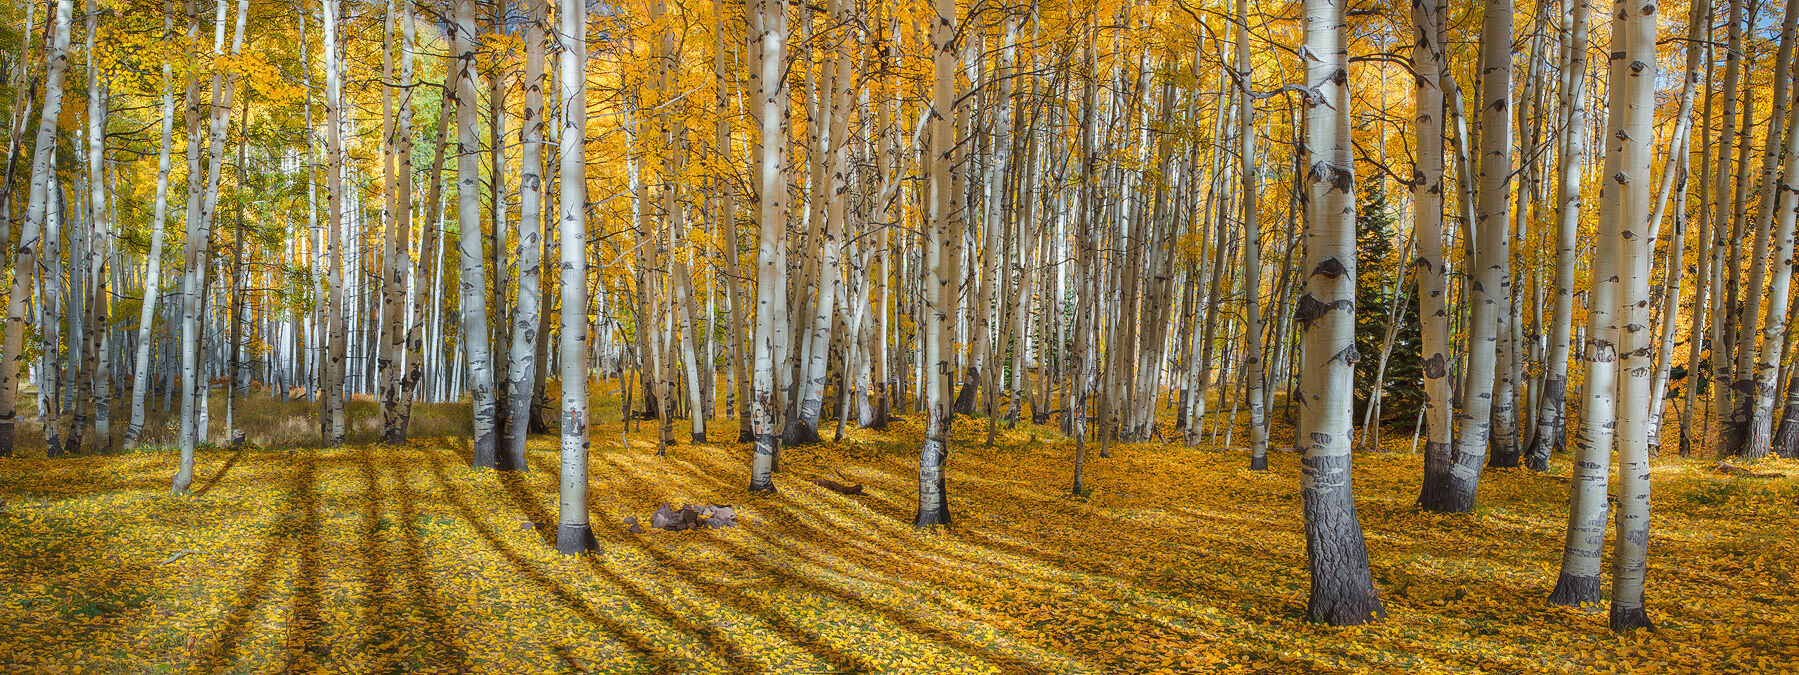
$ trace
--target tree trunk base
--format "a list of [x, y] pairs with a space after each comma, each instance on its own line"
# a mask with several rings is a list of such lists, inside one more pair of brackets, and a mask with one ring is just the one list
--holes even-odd
[[559, 524], [556, 545], [557, 552], [565, 555], [581, 555], [597, 549], [597, 544], [589, 524], [584, 523], [579, 525]]
[[1772, 450], [1781, 456], [1787, 458], [1799, 458], [1799, 421], [1789, 416], [1780, 423], [1779, 429], [1772, 441]]
[[703, 444], [708, 442], [706, 433], [702, 431], [696, 431], [691, 434], [691, 442], [695, 444]]
[[1547, 600], [1550, 604], [1572, 607], [1578, 607], [1584, 604], [1597, 603], [1601, 600], [1601, 579], [1596, 576], [1575, 576], [1564, 572], [1559, 576], [1556, 586]]
[[1655, 629], [1647, 614], [1645, 607], [1620, 608], [1614, 604], [1609, 612], [1609, 625], [1611, 630], [1615, 632], [1628, 632], [1640, 628]]
[[789, 421], [782, 435], [782, 441], [784, 445], [804, 445], [821, 443], [822, 439], [817, 430], [800, 419], [794, 419]]
[[951, 524], [951, 519], [947, 506], [929, 511], [920, 511], [916, 513], [913, 525], [914, 529], [927, 530], [932, 530], [939, 527], [948, 528]]
[[1265, 454], [1259, 455], [1252, 455], [1250, 461], [1250, 469], [1254, 471], [1264, 471], [1268, 470], [1268, 462]]
[[970, 415], [974, 413], [979, 375], [977, 369], [969, 368], [968, 373], [968, 380], [958, 392], [952, 408], [953, 413], [957, 415]]
[[1525, 465], [1532, 470], [1540, 472], [1548, 471], [1548, 460], [1554, 449], [1552, 441], [1544, 434], [1540, 433], [1535, 435], [1525, 455]]

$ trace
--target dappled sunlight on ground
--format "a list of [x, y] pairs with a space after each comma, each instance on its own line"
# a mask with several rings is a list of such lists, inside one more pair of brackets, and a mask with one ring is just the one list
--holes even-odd
[[[1243, 453], [1159, 445], [1113, 445], [1110, 459], [1090, 454], [1089, 495], [1068, 495], [1073, 445], [1049, 428], [1001, 430], [998, 448], [983, 449], [984, 419], [959, 422], [947, 467], [954, 528], [925, 533], [912, 529], [919, 429], [906, 420], [885, 431], [854, 431], [841, 442], [784, 450], [776, 495], [748, 497], [748, 450], [740, 444], [679, 445], [657, 458], [648, 422], [622, 447], [618, 421], [595, 428], [592, 493], [596, 554], [566, 559], [552, 550], [557, 505], [555, 438], [532, 438], [531, 474], [507, 475], [467, 468], [467, 439], [428, 439], [407, 446], [201, 452], [194, 496], [165, 495], [173, 453], [0, 462], [0, 652], [19, 669], [127, 672], [339, 669], [348, 671], [1087, 672], [1565, 671], [1614, 664], [1679, 671], [1778, 671], [1799, 668], [1790, 563], [1799, 557], [1799, 479], [1723, 477], [1696, 459], [1658, 462], [1649, 594], [1660, 632], [1620, 638], [1606, 631], [1604, 612], [1543, 605], [1558, 570], [1567, 485], [1565, 457], [1548, 477], [1514, 469], [1489, 472], [1476, 513], [1449, 517], [1413, 508], [1419, 459], [1402, 453], [1357, 455], [1356, 490], [1389, 620], [1363, 627], [1332, 630], [1303, 621], [1307, 582], [1295, 455], [1275, 453], [1267, 473], [1248, 472]], [[743, 525], [723, 530], [630, 534], [621, 521], [646, 517], [659, 502], [733, 504]], [[808, 482], [812, 477], [865, 485], [864, 495], [843, 495]], [[1772, 462], [1770, 471], [1799, 475], [1799, 465]]]

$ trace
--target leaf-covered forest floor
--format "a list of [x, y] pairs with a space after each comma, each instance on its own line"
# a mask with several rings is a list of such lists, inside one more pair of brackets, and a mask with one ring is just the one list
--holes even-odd
[[[1306, 570], [1295, 454], [1275, 454], [1268, 473], [1247, 472], [1242, 453], [1157, 444], [1120, 446], [1089, 463], [1086, 497], [1068, 495], [1073, 444], [1049, 428], [1019, 427], [986, 449], [982, 419], [958, 422], [947, 471], [955, 525], [948, 533], [912, 530], [919, 427], [903, 420], [886, 431], [853, 430], [842, 442], [785, 449], [776, 496], [746, 496], [748, 451], [741, 443], [682, 444], [657, 458], [648, 422], [623, 446], [614, 407], [610, 423], [595, 427], [591, 482], [597, 553], [566, 559], [551, 549], [557, 502], [555, 437], [531, 438], [532, 472], [511, 476], [467, 468], [468, 440], [436, 437], [403, 446], [202, 451], [192, 496], [166, 495], [177, 456], [166, 451], [77, 458], [0, 460], [0, 660], [29, 672], [911, 672], [1566, 672], [1576, 670], [1794, 672], [1799, 666], [1793, 563], [1799, 555], [1799, 464], [1770, 462], [1760, 468], [1789, 478], [1730, 477], [1711, 471], [1709, 461], [1668, 457], [1656, 461], [1649, 600], [1659, 631], [1620, 637], [1607, 631], [1604, 608], [1568, 609], [1543, 604], [1558, 572], [1569, 463], [1559, 454], [1550, 475], [1491, 469], [1482, 480], [1480, 508], [1473, 515], [1428, 515], [1414, 508], [1419, 458], [1402, 452], [1357, 454], [1355, 486], [1376, 580], [1391, 616], [1370, 626], [1334, 630], [1305, 622]], [[630, 534], [620, 520], [647, 517], [659, 502], [736, 504], [743, 526], [728, 529]], [[808, 482], [814, 477], [867, 486], [862, 496], [841, 495]]]

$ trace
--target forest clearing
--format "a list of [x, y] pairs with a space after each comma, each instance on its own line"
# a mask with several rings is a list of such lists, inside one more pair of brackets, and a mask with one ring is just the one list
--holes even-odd
[[[1604, 630], [1603, 607], [1565, 608], [1543, 603], [1557, 572], [1568, 466], [1558, 454], [1549, 471], [1495, 470], [1474, 513], [1438, 515], [1416, 509], [1416, 458], [1403, 450], [1357, 454], [1357, 498], [1387, 619], [1342, 630], [1307, 623], [1297, 454], [1275, 452], [1267, 472], [1248, 471], [1239, 452], [1155, 444], [1120, 445], [1088, 466], [1090, 494], [1077, 498], [1062, 490], [1073, 444], [1050, 427], [1004, 430], [987, 449], [979, 418], [958, 426], [949, 476], [958, 521], [950, 533], [917, 532], [910, 525], [919, 427], [913, 419], [787, 452], [774, 496], [746, 496], [747, 451], [740, 443], [681, 444], [657, 458], [653, 439], [634, 432], [624, 448], [616, 408], [602, 404], [592, 461], [596, 551], [588, 557], [559, 557], [547, 540], [556, 500], [554, 439], [533, 438], [528, 455], [545, 470], [519, 474], [470, 469], [466, 437], [417, 439], [403, 446], [202, 451], [193, 495], [166, 494], [175, 455], [165, 451], [53, 460], [0, 460], [0, 627], [0, 651], [14, 667], [35, 672], [767, 672], [1245, 672], [1284, 673], [1381, 672], [1789, 672], [1799, 667], [1793, 575], [1799, 464], [1778, 460], [1759, 467], [1783, 479], [1724, 475], [1705, 459], [1657, 459], [1658, 538], [1650, 566], [1658, 603], [1658, 630], [1619, 637]], [[630, 534], [623, 520], [683, 501], [730, 503], [744, 524], [736, 528]], [[846, 495], [809, 483], [814, 476], [867, 487], [861, 495]]]

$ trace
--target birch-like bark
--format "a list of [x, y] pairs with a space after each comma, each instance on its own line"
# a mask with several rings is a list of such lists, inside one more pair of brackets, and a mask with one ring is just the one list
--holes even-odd
[[[1710, 402], [1713, 417], [1723, 422], [1731, 409], [1731, 326], [1734, 318], [1734, 293], [1727, 299], [1723, 290], [1727, 272], [1725, 262], [1738, 247], [1741, 237], [1733, 237], [1732, 219], [1733, 207], [1731, 157], [1733, 147], [1737, 143], [1741, 61], [1743, 57], [1744, 0], [1732, 0], [1727, 18], [1728, 36], [1724, 56], [1726, 65], [1723, 91], [1724, 109], [1715, 173], [1715, 188], [1710, 267], [1711, 301], [1709, 308], [1710, 365], [1712, 370]], [[1751, 127], [1750, 116], [1745, 110], [1743, 127]], [[1746, 169], [1746, 163], [1739, 160], [1739, 171]], [[1728, 448], [1731, 444], [1722, 442], [1719, 447]], [[1722, 440], [1722, 433], [1713, 435]]]
[[955, 39], [959, 15], [955, 0], [935, 0], [930, 34], [933, 51], [933, 84], [930, 101], [932, 118], [927, 185], [929, 219], [925, 242], [925, 297], [927, 304], [923, 332], [923, 359], [927, 369], [923, 392], [926, 411], [925, 437], [920, 453], [918, 507], [912, 524], [919, 529], [951, 524], [943, 468], [947, 460], [951, 402], [946, 382], [954, 376], [945, 339], [955, 310], [957, 279], [948, 276], [949, 259], [960, 254], [960, 230], [953, 221], [960, 216], [951, 174], [955, 127], [950, 117], [955, 96]]
[[[1746, 441], [1740, 454], [1744, 459], [1761, 459], [1773, 449], [1772, 426], [1782, 358], [1786, 355], [1789, 302], [1795, 251], [1795, 222], [1799, 212], [1799, 148], [1799, 124], [1799, 106], [1795, 106], [1790, 112], [1785, 152], [1786, 161], [1782, 178], [1776, 194], [1777, 204], [1773, 208], [1777, 221], [1771, 236], [1773, 270], [1767, 292], [1765, 315], [1762, 322], [1762, 342], [1752, 373], [1752, 390], [1743, 393], [1752, 407]], [[1759, 290], [1749, 294], [1759, 295]], [[1799, 10], [1790, 8], [1797, 15]]]
[[[1254, 140], [1254, 101], [1251, 92], [1254, 79], [1250, 55], [1247, 0], [1236, 0], [1235, 57], [1239, 90], [1238, 95], [1239, 152], [1245, 258], [1244, 273], [1246, 350], [1243, 364], [1250, 417], [1250, 469], [1267, 470], [1268, 422], [1266, 415], [1262, 336], [1263, 326], [1260, 303], [1261, 278], [1259, 204], [1260, 177]], [[1441, 126], [1436, 133], [1440, 176]]]
[[384, 51], [384, 80], [394, 83], [392, 33], [398, 32], [400, 57], [399, 87], [386, 86], [382, 99], [387, 151], [383, 167], [385, 190], [384, 222], [388, 228], [383, 259], [387, 267], [382, 276], [381, 317], [382, 333], [377, 360], [382, 421], [382, 442], [403, 444], [408, 413], [404, 408], [407, 385], [404, 375], [407, 359], [417, 359], [417, 352], [407, 350], [407, 284], [413, 278], [410, 245], [412, 222], [411, 108], [412, 82], [411, 43], [412, 35], [410, 1], [390, 0], [386, 24], [389, 28], [389, 45]]
[[1512, 126], [1509, 117], [1513, 9], [1511, 0], [1489, 0], [1482, 30], [1482, 111], [1475, 230], [1479, 239], [1470, 275], [1468, 304], [1470, 309], [1466, 356], [1467, 374], [1455, 443], [1447, 469], [1425, 477], [1425, 486], [1442, 485], [1442, 490], [1423, 493], [1419, 503], [1428, 511], [1460, 513], [1472, 510], [1488, 447], [1495, 396], [1497, 349], [1501, 314], [1508, 306], [1509, 229]]
[[[1440, 74], [1448, 67], [1440, 39], [1444, 8], [1440, 0], [1413, 0], [1412, 9], [1415, 31], [1413, 66], [1417, 73], [1415, 81], [1415, 114], [1417, 145], [1413, 169], [1414, 231], [1418, 253], [1413, 268], [1418, 287], [1424, 402], [1426, 476], [1439, 479], [1448, 475], [1453, 434], [1452, 417], [1454, 406], [1449, 370], [1449, 341], [1447, 269], [1443, 248], [1444, 148], [1444, 97]], [[1440, 484], [1423, 487], [1424, 495], [1443, 490], [1446, 486]]]
[[339, 447], [344, 443], [346, 430], [345, 396], [346, 354], [343, 231], [346, 227], [344, 202], [342, 59], [337, 37], [340, 0], [323, 0], [327, 139], [327, 219], [324, 225], [327, 272], [327, 298], [325, 310], [324, 353], [323, 372], [320, 378], [323, 390], [320, 396], [322, 435], [325, 447]]
[[1337, 626], [1362, 624], [1386, 615], [1370, 576], [1367, 549], [1354, 502], [1351, 457], [1354, 364], [1360, 359], [1354, 345], [1355, 286], [1357, 277], [1354, 161], [1352, 157], [1343, 5], [1332, 0], [1305, 0], [1305, 84], [1314, 94], [1306, 98], [1305, 288], [1295, 311], [1303, 339], [1299, 392], [1306, 402], [1300, 408], [1297, 432], [1303, 463], [1301, 488], [1311, 580], [1307, 612], [1308, 620]]
[[[161, 135], [162, 139], [158, 157], [158, 175], [150, 228], [150, 246], [147, 256], [133, 367], [130, 417], [123, 442], [125, 449], [136, 448], [147, 414], [154, 321], [162, 275], [161, 262], [165, 236], [174, 116], [174, 84], [171, 64], [165, 59], [162, 65], [163, 86]], [[164, 37], [172, 40], [175, 36], [173, 28], [174, 0], [165, 0]]]
[[[819, 193], [815, 200], [825, 202], [822, 238], [816, 241], [816, 299], [813, 304], [799, 394], [796, 419], [790, 420], [786, 435], [787, 444], [819, 441], [818, 426], [826, 384], [829, 348], [837, 312], [836, 299], [842, 275], [842, 241], [847, 213], [845, 206], [847, 150], [848, 81], [851, 77], [849, 51], [837, 46], [829, 51], [834, 57], [825, 64], [824, 88], [820, 95], [827, 98], [818, 107], [827, 119], [814, 118], [819, 136], [817, 163], [821, 164], [822, 180], [812, 188]], [[834, 25], [845, 19], [840, 0], [830, 0], [828, 6]]]
[[[1666, 248], [1660, 326], [1657, 331], [1659, 343], [1651, 397], [1650, 447], [1659, 449], [1662, 443], [1665, 416], [1666, 392], [1671, 372], [1673, 354], [1677, 337], [1677, 324], [1684, 268], [1684, 253], [1687, 225], [1686, 206], [1690, 141], [1695, 93], [1700, 81], [1705, 47], [1704, 39], [1709, 25], [1711, 3], [1692, 3], [1689, 14], [1685, 67], [1675, 129], [1668, 154], [1672, 167], [1664, 172], [1650, 224], [1651, 229], [1658, 231], [1672, 195], [1677, 192], [1675, 222]], [[1698, 335], [1700, 324], [1695, 322], [1690, 330], [1692, 335]]]
[[544, 366], [536, 362], [538, 330], [542, 314], [540, 268], [543, 247], [541, 227], [544, 197], [543, 162], [544, 132], [543, 93], [546, 80], [544, 66], [545, 44], [544, 23], [547, 19], [547, 1], [528, 0], [524, 40], [526, 52], [523, 111], [520, 123], [521, 162], [520, 177], [520, 215], [517, 228], [518, 283], [515, 309], [510, 317], [509, 392], [506, 399], [511, 411], [504, 417], [511, 433], [506, 434], [508, 470], [527, 471], [526, 443], [530, 427], [537, 369]]
[[[1599, 242], [1589, 274], [1591, 281], [1583, 358], [1585, 378], [1581, 388], [1583, 404], [1570, 485], [1570, 505], [1560, 574], [1548, 602], [1572, 607], [1601, 600], [1601, 567], [1608, 506], [1607, 490], [1613, 442], [1619, 419], [1616, 391], [1619, 384], [1620, 326], [1618, 245], [1604, 245], [1617, 239], [1623, 227], [1623, 184], [1613, 177], [1633, 178], [1621, 173], [1626, 167], [1621, 123], [1629, 117], [1620, 113], [1629, 99], [1618, 98], [1606, 118], [1605, 134], [1601, 137], [1606, 149], [1598, 230], [1594, 241]], [[1614, 57], [1607, 90], [1624, 94], [1625, 67], [1617, 61]], [[1635, 174], [1637, 182], [1648, 185], [1647, 170]], [[1614, 33], [1616, 39], [1629, 40], [1627, 36]], [[1614, 20], [1613, 27], [1616, 31], [1621, 22]]]
[[759, 234], [758, 238], [756, 327], [752, 348], [755, 355], [750, 406], [751, 421], [755, 437], [749, 491], [754, 492], [774, 492], [772, 478], [777, 447], [777, 344], [786, 338], [776, 324], [785, 324], [787, 312], [785, 254], [786, 213], [785, 209], [787, 177], [781, 154], [787, 134], [782, 102], [785, 92], [785, 44], [787, 36], [787, 0], [750, 0], [757, 4], [748, 21], [760, 51], [758, 68], [752, 71], [760, 131], [756, 158]]
[[[1610, 616], [1610, 626], [1616, 632], [1651, 626], [1644, 605], [1644, 586], [1649, 535], [1650, 497], [1649, 431], [1651, 423], [1651, 383], [1655, 352], [1648, 299], [1655, 242], [1646, 235], [1651, 226], [1651, 176], [1658, 67], [1656, 48], [1658, 33], [1654, 4], [1615, 0], [1613, 12], [1610, 92], [1614, 132], [1606, 136], [1608, 163], [1616, 156], [1616, 171], [1608, 171], [1602, 189], [1602, 209], [1614, 212], [1619, 236], [1608, 240], [1616, 246], [1620, 314], [1618, 403], [1616, 413], [1619, 486]], [[1787, 11], [1799, 13], [1799, 2], [1790, 2]], [[1798, 158], [1789, 163], [1789, 172], [1799, 168]], [[1790, 234], [1791, 210], [1785, 218]]]
[[[7, 321], [0, 361], [0, 457], [12, 456], [14, 447], [17, 415], [16, 400], [20, 370], [24, 359], [23, 344], [34, 270], [38, 267], [37, 254], [49, 205], [49, 188], [54, 168], [52, 164], [58, 120], [61, 112], [64, 79], [67, 67], [72, 0], [57, 0], [52, 28], [47, 32], [45, 54], [46, 71], [44, 95], [34, 149], [27, 205], [14, 258], [15, 272], [8, 300]], [[191, 459], [186, 462], [191, 475]], [[178, 483], [178, 491], [186, 486]]]
[[588, 511], [588, 308], [585, 216], [586, 198], [585, 152], [586, 4], [581, 0], [559, 0], [557, 40], [560, 53], [558, 64], [561, 125], [559, 136], [559, 254], [560, 305], [559, 316], [559, 375], [561, 392], [560, 469], [560, 496], [557, 550], [566, 555], [581, 554], [595, 547]]
[[[1724, 433], [1729, 442], [1718, 450], [1749, 458], [1758, 458], [1767, 455], [1769, 438], [1765, 432], [1758, 440], [1753, 433], [1760, 385], [1757, 342], [1770, 248], [1771, 227], [1782, 184], [1776, 174], [1780, 156], [1792, 77], [1791, 70], [1795, 41], [1799, 36], [1799, 0], [1787, 0], [1773, 79], [1772, 110], [1765, 133], [1761, 183], [1765, 190], [1755, 212], [1753, 243], [1744, 251], [1733, 251], [1733, 259], [1745, 253], [1750, 255], [1745, 290], [1738, 309], [1734, 338], [1736, 363], [1733, 371], [1735, 378], [1730, 384], [1734, 402]], [[1778, 364], [1783, 354], [1775, 353], [1768, 360]], [[1739, 268], [1733, 268], [1731, 280], [1735, 283]], [[1765, 383], [1771, 388], [1774, 381], [1770, 378]], [[1732, 241], [1742, 247], [1739, 238]], [[1748, 199], [1746, 195], [1739, 195], [1740, 200]]]
[[[186, 275], [181, 320], [182, 405], [178, 435], [182, 459], [174, 487], [174, 492], [185, 492], [191, 483], [193, 448], [207, 433], [209, 379], [202, 363], [202, 323], [206, 305], [207, 275], [213, 212], [216, 207], [224, 146], [238, 74], [232, 70], [228, 76], [222, 69], [213, 73], [212, 88], [213, 108], [209, 127], [202, 136], [199, 126], [199, 103], [195, 99], [188, 102], [188, 117], [193, 135], [189, 144], [196, 144], [202, 138], [208, 139], [206, 154], [208, 169], [203, 183], [200, 179], [198, 148], [189, 148], [190, 167], [187, 214]], [[225, 21], [229, 5], [220, 2], [215, 21], [214, 56], [224, 55]], [[249, 0], [240, 0], [232, 48], [234, 56], [241, 50]]]
[[99, 10], [91, 0], [85, 6], [86, 56], [88, 71], [88, 123], [86, 127], [86, 168], [88, 172], [88, 208], [86, 212], [86, 248], [83, 252], [87, 310], [76, 320], [86, 325], [81, 334], [81, 369], [76, 379], [76, 413], [68, 426], [67, 454], [81, 454], [81, 444], [91, 410], [94, 417], [94, 434], [101, 439], [101, 450], [112, 449], [112, 435], [102, 389], [97, 381], [104, 368], [98, 363], [106, 357], [101, 349], [106, 335], [106, 268], [110, 215], [106, 209], [106, 101], [109, 85], [101, 80], [101, 69], [95, 58], [95, 42], [99, 36]]
[[1538, 397], [1535, 429], [1526, 454], [1526, 465], [1538, 471], [1547, 470], [1550, 454], [1563, 444], [1566, 422], [1564, 418], [1573, 308], [1576, 247], [1578, 242], [1583, 164], [1587, 156], [1586, 133], [1588, 126], [1585, 90], [1590, 0], [1572, 0], [1572, 9], [1561, 77], [1562, 146], [1558, 161], [1556, 258], [1554, 307], [1549, 331], [1546, 370], [1542, 391]]
[[[745, 307], [748, 302], [744, 289], [737, 221], [737, 195], [735, 187], [727, 183], [714, 190], [716, 230], [723, 243], [724, 264], [721, 276], [725, 284], [729, 316], [729, 326], [726, 352], [731, 362], [731, 382], [733, 390], [727, 398], [728, 417], [736, 417], [739, 428], [738, 442], [755, 443], [749, 412], [750, 370], [745, 351], [746, 331]], [[713, 0], [717, 21], [714, 58], [715, 104], [720, 111], [729, 109], [733, 81], [729, 50], [742, 45], [737, 36], [730, 33], [723, 0]], [[714, 126], [714, 150], [720, 166], [733, 166], [731, 119], [721, 114]]]
[[460, 265], [461, 340], [468, 367], [468, 390], [471, 396], [473, 428], [472, 441], [472, 465], [484, 468], [497, 468], [494, 388], [494, 373], [490, 350], [480, 208], [480, 130], [478, 118], [477, 69], [474, 46], [476, 40], [473, 0], [456, 0], [453, 48], [457, 58], [458, 77], [456, 91], [458, 138], [458, 254]]

